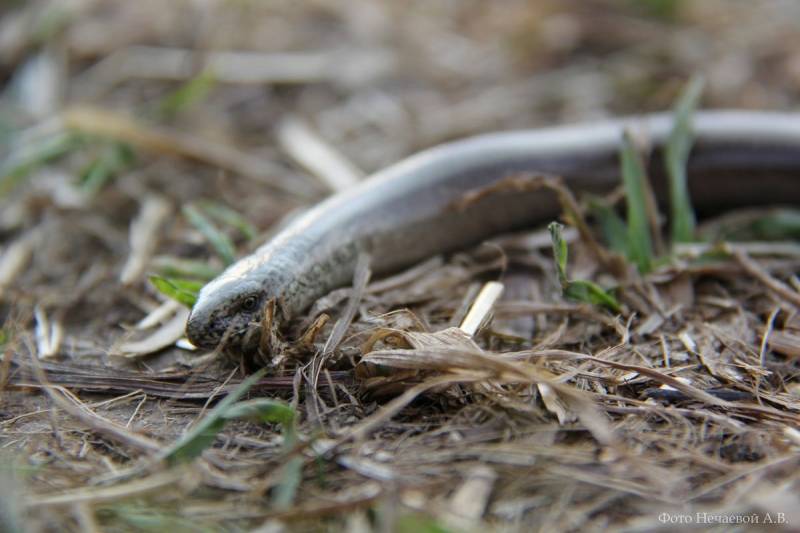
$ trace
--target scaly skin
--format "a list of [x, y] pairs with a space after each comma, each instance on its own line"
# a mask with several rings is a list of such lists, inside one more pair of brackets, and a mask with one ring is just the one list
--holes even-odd
[[[656, 150], [648, 171], [659, 199], [665, 198], [666, 185], [660, 153], [671, 128], [671, 116], [660, 114], [599, 123], [484, 135], [428, 149], [374, 175], [356, 187], [325, 200], [292, 223], [253, 254], [240, 260], [202, 289], [187, 324], [187, 336], [197, 347], [216, 348], [227, 331], [227, 341], [240, 341], [260, 323], [266, 301], [276, 299], [282, 321], [303, 311], [322, 295], [351, 281], [358, 254], [370, 253], [373, 273], [381, 274], [407, 266], [433, 254], [452, 251], [477, 242], [492, 235], [533, 226], [559, 215], [558, 203], [548, 191], [489, 195], [461, 210], [452, 207], [468, 191], [487, 186], [497, 180], [522, 171], [561, 175], [572, 191], [605, 193], [619, 184], [618, 150], [624, 128], [647, 138]], [[688, 167], [693, 205], [700, 213], [748, 205], [771, 204], [793, 205], [800, 203], [800, 115], [737, 111], [697, 112], [693, 118], [696, 141]]]

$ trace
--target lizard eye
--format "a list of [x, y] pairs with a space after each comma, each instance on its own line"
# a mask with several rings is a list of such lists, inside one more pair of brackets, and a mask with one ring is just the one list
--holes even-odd
[[256, 310], [258, 302], [257, 298], [254, 296], [249, 296], [242, 301], [241, 308], [243, 311], [250, 312]]

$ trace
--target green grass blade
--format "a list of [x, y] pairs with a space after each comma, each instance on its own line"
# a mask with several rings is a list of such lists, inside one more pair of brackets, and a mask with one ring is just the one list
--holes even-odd
[[289, 448], [295, 445], [296, 437], [294, 426], [296, 417], [295, 411], [289, 406], [282, 402], [267, 398], [258, 398], [252, 400], [239, 402], [227, 410], [222, 416], [226, 419], [252, 419], [264, 423], [277, 423], [282, 426], [284, 433], [284, 445]]
[[650, 271], [653, 257], [653, 249], [647, 213], [646, 188], [646, 175], [641, 158], [629, 133], [625, 131], [621, 153], [622, 176], [625, 193], [627, 210], [627, 245], [629, 257], [637, 266], [640, 272], [645, 273]]
[[564, 296], [570, 299], [587, 303], [606, 307], [615, 312], [620, 312], [620, 305], [614, 297], [593, 282], [582, 280], [572, 281], [567, 278], [566, 272], [568, 257], [568, 247], [563, 238], [563, 225], [553, 221], [548, 226], [551, 236], [554, 257], [559, 283], [561, 285]]
[[135, 159], [135, 155], [133, 149], [125, 143], [113, 142], [108, 145], [95, 160], [91, 162], [81, 175], [80, 180], [81, 187], [90, 195], [95, 195], [110, 181], [117, 175], [131, 164]]
[[421, 514], [416, 513], [412, 514], [405, 514], [398, 519], [394, 525], [394, 530], [398, 533], [454, 533], [458, 530], [452, 528], [445, 525], [435, 518]]
[[624, 221], [616, 211], [602, 200], [598, 198], [593, 198], [589, 200], [589, 208], [590, 212], [597, 220], [600, 226], [600, 230], [605, 242], [611, 250], [623, 255], [627, 257], [629, 255], [627, 229]]
[[783, 209], [752, 221], [751, 229], [755, 239], [776, 241], [779, 240], [793, 240], [800, 239], [800, 210]]
[[139, 532], [161, 532], [168, 531], [172, 533], [212, 533], [220, 530], [219, 529], [182, 516], [177, 511], [163, 510], [141, 504], [134, 504], [122, 503], [116, 505], [98, 509], [98, 516], [102, 519], [108, 520], [112, 517], [116, 518]]
[[287, 508], [293, 504], [297, 491], [302, 480], [302, 474], [303, 458], [299, 456], [295, 456], [290, 458], [284, 466], [280, 483], [275, 488], [272, 500], [274, 505], [279, 508]]
[[198, 202], [198, 206], [207, 214], [212, 218], [221, 223], [229, 226], [239, 231], [249, 240], [255, 239], [257, 233], [255, 228], [241, 215], [237, 212], [229, 207], [220, 203], [206, 200]]
[[605, 307], [616, 313], [621, 312], [621, 307], [615, 297], [593, 282], [586, 280], [577, 280], [569, 282], [568, 286], [564, 290], [564, 295], [568, 298], [577, 301], [584, 302], [600, 306]]
[[206, 262], [169, 256], [156, 256], [151, 263], [152, 268], [159, 272], [163, 277], [170, 278], [175, 278], [192, 279], [205, 281], [209, 281], [219, 275], [221, 270], [210, 265]]
[[39, 166], [56, 159], [72, 151], [81, 145], [83, 141], [82, 137], [70, 132], [58, 134], [38, 141], [26, 147], [23, 154], [12, 157], [0, 167], [0, 197], [6, 195]]
[[668, 22], [673, 22], [678, 20], [684, 6], [686, 0], [627, 0], [631, 9], [635, 10], [655, 19]]
[[701, 78], [695, 76], [686, 87], [679, 98], [674, 109], [674, 123], [665, 150], [665, 163], [669, 184], [671, 219], [671, 235], [673, 243], [693, 241], [695, 234], [695, 215], [692, 208], [688, 188], [687, 163], [693, 142], [692, 115], [699, 101], [703, 87], [703, 82]]
[[162, 453], [161, 458], [171, 465], [181, 464], [192, 460], [202, 454], [202, 452], [212, 444], [217, 435], [222, 429], [228, 419], [227, 413], [246, 392], [265, 375], [267, 369], [262, 369], [245, 380], [233, 391], [227, 396], [198, 423], [174, 444]]
[[227, 266], [235, 261], [235, 248], [229, 237], [221, 231], [194, 205], [187, 205], [183, 207], [182, 211], [187, 220], [202, 233], [225, 263]]
[[550, 233], [554, 258], [559, 282], [563, 289], [568, 284], [566, 272], [568, 257], [568, 247], [563, 238], [563, 225], [557, 222], [552, 222], [547, 226]]
[[213, 89], [217, 81], [213, 73], [209, 70], [205, 70], [185, 83], [161, 101], [158, 106], [158, 115], [164, 118], [171, 118], [188, 108], [204, 100]]
[[196, 303], [198, 294], [204, 283], [198, 281], [173, 278], [170, 279], [155, 275], [150, 275], [149, 280], [157, 290], [166, 296], [190, 308]]

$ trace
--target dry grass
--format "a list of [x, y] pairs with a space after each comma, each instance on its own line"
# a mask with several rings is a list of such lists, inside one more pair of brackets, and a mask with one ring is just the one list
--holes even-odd
[[[271, 342], [282, 348], [247, 397], [282, 399], [297, 415], [296, 437], [287, 423], [230, 420], [197, 458], [179, 461], [169, 455], [253, 370], [236, 362], [175, 347], [185, 312], [162, 297], [146, 279], [150, 272], [203, 279], [225, 264], [219, 251], [231, 243], [241, 255], [265, 239], [284, 216], [417, 149], [464, 134], [614, 113], [666, 108], [692, 72], [707, 73], [709, 106], [779, 107], [793, 104], [798, 71], [791, 3], [685, 2], [674, 19], [614, 2], [479, 3], [383, 2], [233, 3], [83, 2], [27, 2], [6, 10], [0, 22], [0, 70], [10, 89], [0, 101], [0, 246], [0, 308], [4, 355], [0, 370], [0, 526], [25, 530], [481, 530], [673, 530], [701, 519], [779, 521], [784, 529], [800, 528], [800, 425], [798, 248], [796, 243], [740, 243], [718, 250], [683, 244], [675, 260], [642, 277], [621, 266], [583, 227], [565, 234], [570, 246], [570, 277], [618, 287], [621, 314], [563, 299], [546, 230], [533, 229], [378, 280], [362, 265], [352, 287], [333, 291]], [[219, 231], [212, 235], [183, 215], [190, 204]], [[328, 165], [307, 158], [303, 145], [323, 155]], [[726, 531], [751, 525], [703, 524]]]

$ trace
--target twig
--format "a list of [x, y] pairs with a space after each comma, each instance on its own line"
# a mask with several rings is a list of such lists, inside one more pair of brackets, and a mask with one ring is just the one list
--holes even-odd
[[160, 196], [151, 193], [144, 200], [139, 213], [136, 219], [131, 223], [129, 232], [130, 254], [120, 274], [120, 282], [124, 285], [129, 285], [137, 280], [142, 275], [153, 252], [155, 250], [161, 227], [171, 212], [171, 208], [168, 202]]
[[466, 316], [460, 325], [460, 329], [470, 336], [474, 335], [490, 313], [495, 303], [503, 292], [504, 287], [502, 283], [493, 281], [485, 284], [478, 295]]
[[758, 280], [768, 288], [779, 296], [787, 300], [796, 306], [800, 307], [800, 294], [784, 283], [778, 280], [765, 270], [743, 250], [733, 247], [730, 252], [745, 271]]
[[780, 311], [780, 307], [776, 307], [771, 313], [768, 318], [765, 327], [760, 348], [759, 355], [760, 366], [764, 369], [766, 361], [766, 353], [769, 339], [774, 327], [774, 322], [776, 317]]
[[289, 117], [280, 123], [277, 130], [277, 138], [283, 150], [299, 164], [315, 176], [329, 189], [334, 192], [342, 191], [352, 187], [364, 178], [365, 174], [343, 155], [328, 143], [307, 124], [297, 117]]

